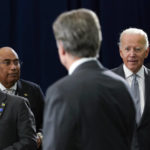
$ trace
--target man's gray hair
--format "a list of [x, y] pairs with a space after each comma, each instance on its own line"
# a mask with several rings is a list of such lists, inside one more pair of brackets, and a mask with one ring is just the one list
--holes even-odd
[[101, 45], [102, 37], [101, 29], [98, 17], [97, 16], [93, 11], [86, 9], [76, 9], [78, 10], [74, 10], [66, 12], [65, 12], [58, 16], [58, 17], [53, 24], [53, 29], [55, 37], [57, 42], [61, 41], [65, 50], [73, 56], [82, 57], [95, 57], [99, 55], [100, 45]]
[[124, 30], [122, 31], [124, 32], [121, 32], [119, 40], [119, 44], [118, 42], [120, 48], [121, 44], [121, 41], [124, 34], [136, 34], [134, 35], [138, 34], [143, 36], [145, 41], [145, 48], [146, 50], [149, 46], [148, 35], [147, 37], [146, 31], [145, 33], [142, 29], [134, 28], [128, 28]]

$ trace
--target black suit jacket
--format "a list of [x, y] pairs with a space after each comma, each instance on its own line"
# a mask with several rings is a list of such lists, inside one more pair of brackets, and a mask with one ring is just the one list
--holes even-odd
[[43, 115], [44, 99], [44, 95], [40, 87], [36, 84], [32, 82], [26, 81], [21, 79], [17, 81], [17, 92], [16, 94], [20, 96], [26, 97], [28, 99], [31, 106], [31, 109], [35, 117], [36, 125], [37, 132], [41, 132], [43, 119]]
[[65, 77], [57, 82], [47, 90], [44, 117], [44, 126], [43, 133], [44, 131], [43, 148], [45, 150], [130, 150], [132, 138], [135, 122], [135, 113], [133, 103], [127, 87], [124, 80], [110, 71], [106, 71], [97, 61], [90, 61], [80, 65], [73, 73], [73, 74]]
[[26, 99], [18, 96], [9, 95], [0, 91], [0, 105], [2, 105], [2, 103], [5, 103], [5, 106], [3, 112], [1, 108], [2, 114], [0, 117], [0, 150], [36, 150], [36, 134], [35, 123], [34, 119], [33, 114], [27, 104], [28, 103]]
[[[136, 130], [137, 138], [139, 144], [140, 150], [150, 150], [150, 70], [146, 68], [145, 71], [145, 106], [143, 114], [140, 122], [139, 125], [138, 125]], [[122, 65], [117, 68], [113, 69], [112, 71], [116, 73], [124, 78], [125, 78], [124, 70], [123, 69], [123, 65]]]

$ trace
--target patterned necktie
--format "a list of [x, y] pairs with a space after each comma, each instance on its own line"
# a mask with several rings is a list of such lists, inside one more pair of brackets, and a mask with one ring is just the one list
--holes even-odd
[[134, 98], [134, 102], [136, 110], [136, 121], [138, 125], [141, 118], [141, 110], [140, 99], [139, 86], [137, 78], [137, 75], [135, 74], [133, 74], [133, 78], [131, 86], [131, 90], [133, 94]]

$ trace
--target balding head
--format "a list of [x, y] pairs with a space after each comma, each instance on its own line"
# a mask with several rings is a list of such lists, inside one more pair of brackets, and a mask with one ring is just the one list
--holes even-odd
[[17, 59], [18, 58], [18, 54], [14, 51], [15, 50], [10, 47], [3, 47], [1, 48], [0, 49], [0, 57], [3, 57], [3, 55], [10, 55], [11, 54], [16, 55]]
[[10, 47], [4, 47], [0, 48], [0, 83], [7, 88], [9, 88], [14, 85], [16, 81], [20, 78], [20, 65], [18, 56], [16, 52]]

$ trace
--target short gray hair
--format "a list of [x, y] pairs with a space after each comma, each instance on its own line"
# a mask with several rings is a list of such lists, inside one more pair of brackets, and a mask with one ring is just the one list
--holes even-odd
[[74, 10], [66, 12], [65, 12], [58, 16], [58, 17], [53, 24], [53, 29], [55, 37], [57, 42], [61, 41], [63, 44], [65, 50], [73, 56], [82, 57], [94, 57], [98, 55], [102, 39], [101, 27], [100, 26], [99, 20], [97, 16], [93, 11], [86, 9], [76, 9], [78, 10]]
[[133, 28], [128, 28], [124, 30], [122, 31], [124, 32], [121, 32], [119, 40], [119, 44], [118, 42], [120, 48], [121, 44], [122, 36], [125, 34], [139, 34], [143, 36], [145, 41], [145, 48], [146, 50], [149, 46], [149, 43], [147, 33], [142, 30], [143, 29]]

